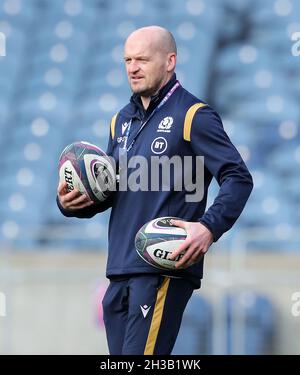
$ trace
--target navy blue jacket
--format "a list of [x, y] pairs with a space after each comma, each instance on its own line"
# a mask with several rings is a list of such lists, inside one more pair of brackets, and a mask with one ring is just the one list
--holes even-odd
[[[76, 211], [68, 211], [59, 206], [64, 215], [85, 218], [91, 217], [107, 208], [112, 207], [109, 225], [109, 243], [107, 267], [107, 278], [140, 273], [160, 273], [187, 277], [199, 285], [203, 274], [203, 260], [185, 270], [166, 271], [157, 269], [149, 265], [140, 258], [135, 250], [134, 242], [135, 236], [140, 227], [150, 220], [161, 216], [174, 216], [190, 221], [203, 223], [213, 234], [214, 241], [218, 240], [222, 234], [230, 229], [240, 215], [251, 192], [253, 185], [251, 176], [240, 155], [233, 145], [225, 132], [219, 115], [208, 105], [197, 98], [180, 86], [174, 92], [163, 106], [153, 115], [140, 133], [135, 137], [142, 122], [146, 120], [170, 90], [176, 82], [175, 73], [171, 80], [160, 91], [156, 96], [152, 97], [148, 110], [144, 110], [140, 98], [136, 95], [132, 96], [130, 102], [113, 118], [107, 153], [115, 158], [118, 164], [119, 156], [119, 147], [123, 148], [127, 122], [132, 121], [127, 146], [135, 139], [133, 146], [127, 153], [127, 158], [137, 155], [141, 155], [148, 159], [155, 155], [172, 157], [173, 155], [190, 156], [194, 158], [198, 155], [204, 157], [204, 192], [202, 200], [197, 202], [185, 202], [186, 191], [173, 191], [172, 185], [170, 191], [117, 191], [103, 204]], [[214, 176], [220, 187], [219, 192], [212, 205], [206, 210], [208, 188]], [[133, 172], [134, 168], [128, 170], [128, 175]], [[195, 178], [196, 170], [192, 170]]]

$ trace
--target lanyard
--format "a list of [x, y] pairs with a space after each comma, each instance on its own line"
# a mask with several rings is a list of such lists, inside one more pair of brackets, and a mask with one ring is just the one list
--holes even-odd
[[129, 123], [126, 130], [124, 144], [122, 149], [127, 151], [125, 152], [129, 152], [133, 146], [138, 136], [152, 117], [153, 117], [155, 113], [159, 111], [163, 105], [164, 105], [174, 92], [180, 85], [180, 84], [177, 80], [175, 84], [162, 100], [159, 104], [152, 112], [148, 118], [145, 122], [141, 124], [140, 128], [129, 146], [127, 148], [127, 144], [130, 132], [132, 121], [131, 119]]

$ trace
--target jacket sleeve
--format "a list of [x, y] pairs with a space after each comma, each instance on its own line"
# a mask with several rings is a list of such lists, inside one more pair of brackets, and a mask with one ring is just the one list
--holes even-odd
[[232, 143], [223, 128], [222, 122], [218, 114], [208, 106], [198, 110], [195, 115], [192, 123], [191, 136], [191, 146], [196, 155], [204, 156], [204, 166], [216, 179], [220, 188], [218, 194], [213, 203], [199, 220], [204, 225], [212, 232], [215, 242], [227, 231], [231, 228], [241, 214], [253, 188], [253, 183], [252, 178], [248, 170], [239, 153]]
[[[62, 214], [67, 217], [88, 218], [90, 218], [94, 216], [99, 213], [103, 212], [112, 206], [114, 198], [114, 191], [106, 200], [102, 202], [96, 203], [94, 205], [87, 207], [83, 209], [75, 210], [70, 210], [64, 209], [61, 205], [59, 201], [58, 196], [56, 198], [56, 202], [59, 209]], [[111, 133], [110, 131], [108, 144], [106, 152], [107, 155], [110, 156], [112, 155], [113, 140], [112, 139]]]

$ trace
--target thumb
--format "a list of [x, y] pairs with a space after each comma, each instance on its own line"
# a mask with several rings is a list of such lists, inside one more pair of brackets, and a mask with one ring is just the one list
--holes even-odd
[[65, 190], [67, 186], [67, 184], [64, 180], [64, 182], [60, 182], [58, 188], [57, 193], [59, 194], [57, 195], [61, 195], [65, 194], [66, 191]]

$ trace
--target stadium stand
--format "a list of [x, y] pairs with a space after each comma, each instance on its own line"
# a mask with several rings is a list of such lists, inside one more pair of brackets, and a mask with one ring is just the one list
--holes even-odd
[[[276, 309], [269, 297], [254, 291], [244, 290], [224, 295], [221, 304], [222, 317], [226, 321], [220, 325], [225, 328], [224, 333], [224, 354], [268, 355], [273, 353], [274, 348], [276, 345]], [[187, 306], [183, 319], [179, 335], [172, 354], [186, 354], [193, 355], [216, 354], [212, 352], [216, 345], [213, 346], [213, 333], [216, 328], [216, 316], [208, 299], [198, 294], [194, 293]]]
[[[89, 221], [69, 220], [60, 215], [55, 205], [58, 157], [65, 145], [75, 140], [87, 140], [106, 148], [109, 120], [116, 110], [126, 103], [130, 94], [122, 62], [122, 46], [126, 37], [134, 28], [151, 24], [162, 24], [173, 32], [178, 43], [178, 77], [187, 88], [216, 108], [223, 118], [225, 128], [242, 154], [254, 176], [255, 190], [236, 228], [224, 238], [224, 243], [241, 230], [258, 227], [266, 227], [274, 232], [274, 238], [282, 236], [282, 228], [291, 229], [300, 224], [299, 207], [299, 164], [300, 160], [299, 137], [299, 88], [300, 76], [299, 61], [291, 52], [291, 34], [298, 30], [299, 2], [286, 0], [246, 1], [231, 0], [217, 1], [191, 0], [187, 1], [103, 0], [91, 0], [87, 2], [80, 0], [53, 1], [39, 0], [3, 0], [0, 5], [0, 31], [7, 36], [7, 55], [0, 58], [0, 145], [2, 152], [0, 163], [2, 174], [0, 184], [0, 242], [18, 248], [46, 245], [73, 247], [106, 248], [107, 213]], [[67, 231], [81, 227], [81, 233], [92, 233], [91, 227], [101, 228], [100, 235], [86, 236], [86, 240], [72, 240]], [[265, 240], [258, 240], [252, 250], [269, 248]], [[55, 237], [55, 229], [63, 225], [66, 230]], [[285, 249], [294, 251], [300, 247], [285, 243]]]

